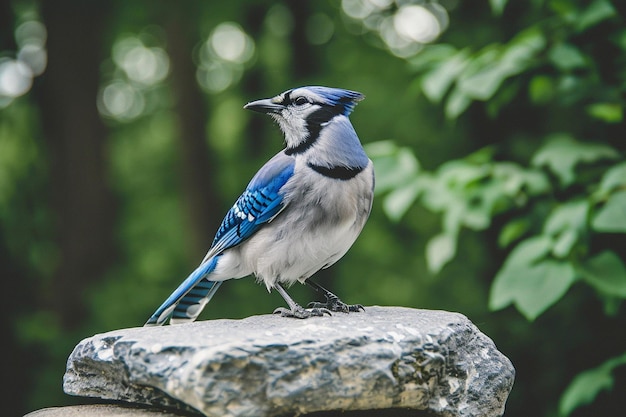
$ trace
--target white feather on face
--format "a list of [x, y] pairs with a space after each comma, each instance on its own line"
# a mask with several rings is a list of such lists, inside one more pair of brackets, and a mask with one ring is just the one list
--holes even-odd
[[270, 114], [272, 118], [276, 121], [283, 132], [285, 136], [286, 143], [288, 148], [294, 148], [304, 142], [309, 138], [310, 134], [308, 127], [308, 119], [312, 114], [321, 109], [326, 101], [323, 97], [305, 88], [299, 88], [279, 94], [270, 100], [274, 103], [285, 106], [282, 111]]

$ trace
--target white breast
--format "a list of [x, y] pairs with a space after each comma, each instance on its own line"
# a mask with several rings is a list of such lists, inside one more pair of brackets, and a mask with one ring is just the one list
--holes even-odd
[[264, 282], [269, 290], [277, 281], [289, 285], [297, 281], [302, 282], [320, 269], [332, 265], [346, 253], [361, 232], [371, 209], [373, 181], [373, 169], [371, 161], [366, 169], [349, 181], [344, 181], [325, 177], [305, 167], [296, 167], [297, 174], [284, 186], [286, 207], [284, 211], [247, 241], [237, 247], [230, 249], [224, 253], [211, 279], [221, 279], [238, 278], [252, 274]]

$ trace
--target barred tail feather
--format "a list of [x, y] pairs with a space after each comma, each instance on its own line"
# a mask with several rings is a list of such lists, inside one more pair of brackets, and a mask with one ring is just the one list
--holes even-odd
[[208, 302], [218, 289], [222, 281], [211, 281], [206, 277], [215, 269], [219, 256], [215, 256], [203, 263], [186, 278], [155, 312], [148, 320], [144, 326], [159, 326], [165, 324], [169, 318], [171, 324], [194, 321]]
[[192, 289], [184, 296], [176, 306], [170, 319], [170, 324], [177, 324], [187, 322], [191, 322], [195, 320], [213, 296], [223, 281], [210, 281], [204, 278]]

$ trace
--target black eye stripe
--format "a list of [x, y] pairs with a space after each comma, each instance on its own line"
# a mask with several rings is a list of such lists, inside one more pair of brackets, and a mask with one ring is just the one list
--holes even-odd
[[292, 104], [291, 94], [291, 90], [286, 92], [285, 91], [284, 97], [282, 103], [285, 106]]

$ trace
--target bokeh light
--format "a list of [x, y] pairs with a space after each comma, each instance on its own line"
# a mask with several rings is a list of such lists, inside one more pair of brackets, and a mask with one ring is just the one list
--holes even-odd
[[47, 31], [44, 24], [35, 20], [28, 20], [18, 26], [15, 31], [15, 39], [18, 46], [22, 47], [26, 45], [37, 45], [41, 47], [45, 46], [47, 38]]
[[264, 22], [265, 29], [269, 32], [278, 37], [286, 37], [292, 32], [294, 24], [293, 17], [290, 11], [283, 4], [277, 3], [272, 6], [267, 13]]
[[307, 21], [305, 31], [307, 39], [312, 45], [321, 45], [327, 43], [332, 37], [335, 29], [333, 21], [328, 15], [322, 13], [312, 14]]
[[369, 31], [377, 32], [387, 48], [396, 56], [406, 58], [416, 54], [421, 50], [423, 45], [435, 41], [448, 26], [448, 15], [446, 9], [436, 2], [420, 0], [393, 0], [342, 0], [342, 9], [346, 16], [354, 20], [360, 21], [363, 27]]
[[112, 48], [111, 58], [115, 68], [109, 82], [102, 87], [98, 96], [98, 108], [102, 116], [124, 122], [131, 121], [155, 109], [159, 104], [154, 102], [159, 98], [153, 93], [166, 79], [170, 71], [170, 59], [163, 47], [151, 45], [159, 41], [145, 32], [138, 35], [126, 35], [115, 42]]
[[153, 85], [163, 81], [169, 72], [169, 58], [163, 49], [158, 47], [148, 47], [138, 38], [134, 37], [130, 37], [117, 42], [113, 49], [113, 59], [119, 68], [123, 69], [129, 79], [138, 83], [146, 85]]
[[35, 44], [26, 44], [18, 51], [17, 56], [18, 61], [25, 63], [29, 68], [33, 76], [42, 75], [47, 65], [47, 52], [43, 46]]
[[26, 64], [21, 61], [7, 58], [0, 59], [0, 95], [12, 98], [18, 97], [26, 93], [31, 88], [33, 74], [30, 68]]
[[16, 98], [25, 94], [31, 89], [33, 82], [33, 78], [43, 73], [47, 65], [47, 53], [45, 48], [47, 36], [47, 32], [45, 27], [41, 22], [34, 20], [26, 20], [17, 27], [14, 33], [15, 40], [18, 48], [15, 54], [15, 58], [4, 57], [0, 59], [0, 108], [6, 107]]
[[145, 106], [145, 101], [143, 96], [139, 90], [135, 88], [130, 84], [118, 80], [107, 85], [101, 92], [98, 102], [98, 108], [103, 115], [123, 121], [132, 120], [139, 116], [143, 113]]
[[202, 88], [209, 92], [219, 92], [224, 90], [230, 86], [234, 82], [240, 78], [241, 73], [233, 68], [231, 68], [223, 63], [217, 62], [209, 62], [202, 66], [198, 71], [197, 79]]
[[363, 20], [373, 14], [378, 13], [388, 8], [393, 4], [393, 0], [342, 0], [342, 9], [347, 15], [354, 19]]
[[251, 58], [254, 51], [254, 44], [250, 37], [246, 34], [240, 26], [231, 22], [226, 22], [220, 24], [214, 29], [205, 45], [218, 57], [222, 60], [239, 64], [243, 64]]
[[199, 48], [198, 66], [196, 77], [199, 84], [204, 90], [210, 93], [219, 93], [241, 80], [245, 66], [254, 57], [255, 46], [254, 41], [238, 24], [231, 22], [223, 22], [214, 28], [206, 40]]
[[394, 25], [395, 29], [400, 36], [414, 42], [425, 43], [431, 42], [437, 38], [441, 31], [441, 28], [438, 20], [429, 10], [422, 6], [418, 5], [408, 5], [400, 8], [394, 16]]

